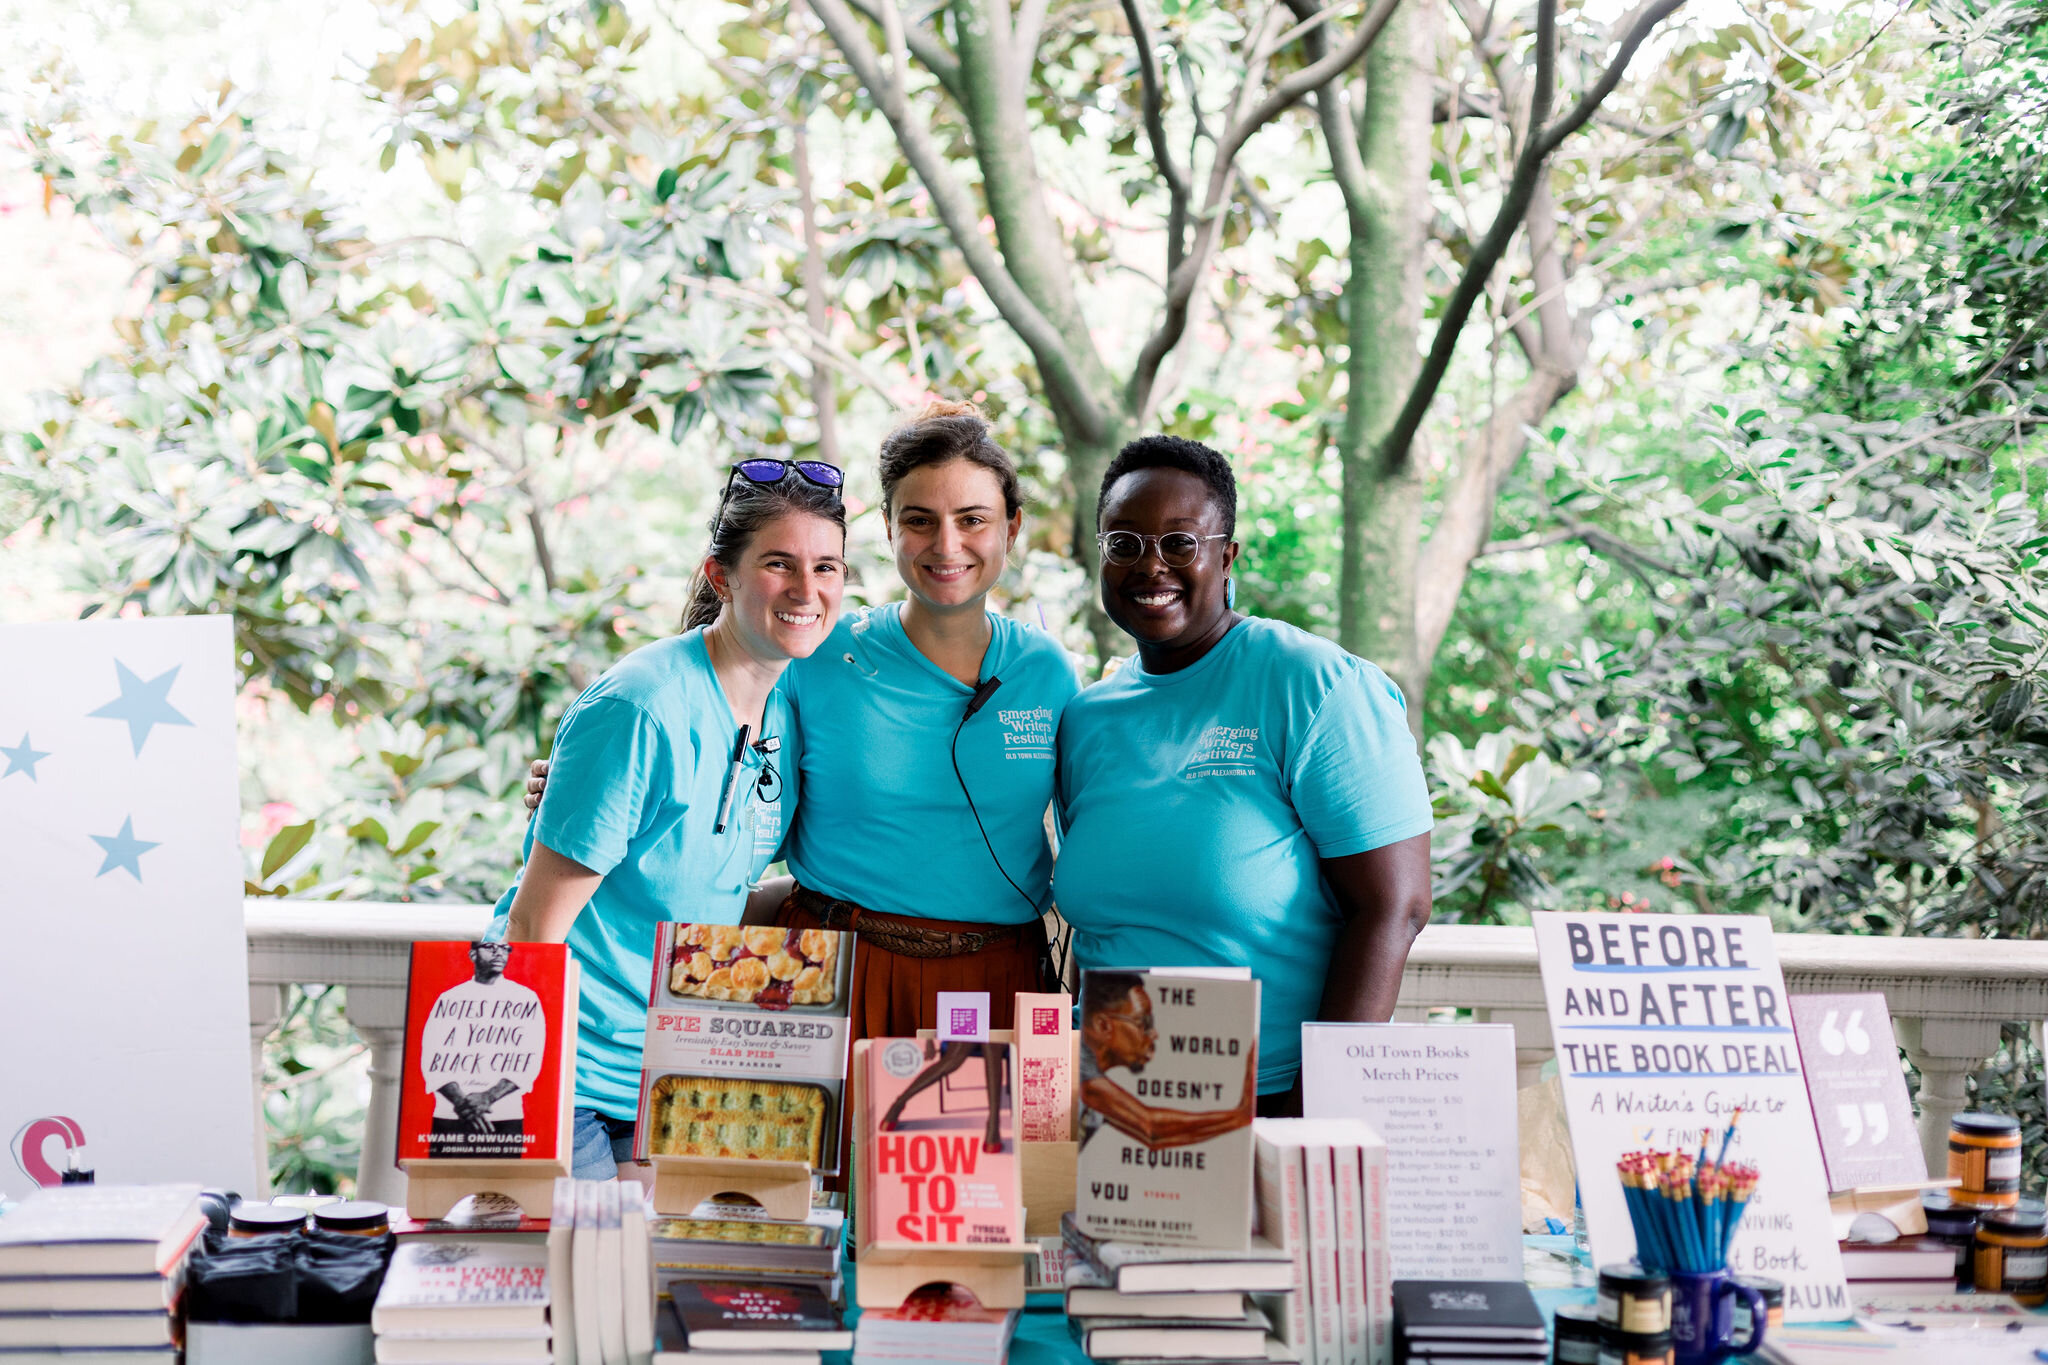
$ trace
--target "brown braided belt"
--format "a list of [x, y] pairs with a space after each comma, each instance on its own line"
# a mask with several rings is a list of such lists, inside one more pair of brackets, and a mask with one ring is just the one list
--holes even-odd
[[1038, 930], [1038, 922], [1021, 925], [994, 926], [982, 931], [961, 932], [935, 929], [912, 920], [883, 914], [799, 886], [791, 893], [791, 901], [812, 915], [827, 929], [856, 932], [863, 944], [871, 944], [901, 956], [931, 959], [973, 954], [988, 948], [1016, 944], [1027, 930]]

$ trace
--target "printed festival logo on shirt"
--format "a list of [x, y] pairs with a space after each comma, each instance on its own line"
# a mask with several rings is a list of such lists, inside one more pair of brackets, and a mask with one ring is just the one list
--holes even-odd
[[1048, 706], [1000, 709], [997, 714], [1003, 729], [1004, 759], [1037, 759], [1050, 760], [1054, 757], [1055, 715]]
[[1223, 725], [1213, 725], [1206, 728], [1196, 742], [1192, 753], [1183, 770], [1182, 776], [1189, 779], [1251, 776], [1255, 774], [1254, 760], [1259, 734], [1258, 728]]

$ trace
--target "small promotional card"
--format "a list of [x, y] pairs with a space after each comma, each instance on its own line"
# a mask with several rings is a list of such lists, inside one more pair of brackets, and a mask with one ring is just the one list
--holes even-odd
[[937, 1036], [940, 1041], [987, 1042], [991, 995], [986, 992], [937, 992]]

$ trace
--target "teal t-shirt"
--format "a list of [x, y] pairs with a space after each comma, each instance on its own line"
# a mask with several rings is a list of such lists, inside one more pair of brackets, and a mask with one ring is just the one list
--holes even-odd
[[1057, 906], [1072, 927], [1079, 967], [1249, 966], [1261, 982], [1260, 1093], [1283, 1091], [1293, 1084], [1300, 1065], [1300, 1024], [1315, 1018], [1341, 917], [1318, 862], [1381, 847], [1431, 830], [1432, 812], [1400, 690], [1376, 667], [1290, 624], [1247, 618], [1195, 664], [1175, 673], [1148, 675], [1134, 658], [1112, 676], [1085, 689], [1067, 708], [1059, 734], [1059, 810], [1063, 835], [1055, 884]]
[[820, 649], [790, 665], [782, 684], [805, 735], [802, 779], [812, 798], [795, 815], [786, 852], [789, 869], [804, 887], [889, 915], [1009, 924], [1030, 922], [1050, 900], [1052, 856], [1043, 825], [1054, 787], [1054, 743], [1062, 711], [1079, 688], [1075, 668], [1060, 644], [1040, 629], [995, 615], [979, 678], [999, 677], [1002, 684], [958, 734], [958, 779], [953, 766], [953, 739], [973, 690], [921, 654], [902, 627], [900, 602], [844, 616]]
[[[739, 727], [710, 663], [700, 629], [634, 650], [585, 690], [565, 713], [558, 727], [543, 802], [526, 830], [526, 855], [537, 841], [604, 877], [566, 939], [581, 971], [575, 1104], [623, 1119], [636, 1114], [656, 926], [664, 920], [738, 924], [750, 888], [781, 847], [788, 813], [797, 805], [799, 753], [788, 705], [777, 690], [769, 695], [759, 739], [779, 738], [781, 750], [764, 756], [750, 741], [734, 784], [741, 790], [724, 833], [712, 832]], [[517, 884], [498, 903], [499, 914], [508, 913]], [[775, 768], [775, 780], [762, 787], [763, 765]]]

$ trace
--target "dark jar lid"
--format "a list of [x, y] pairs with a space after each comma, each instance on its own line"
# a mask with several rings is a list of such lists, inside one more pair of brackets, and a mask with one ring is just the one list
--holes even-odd
[[1755, 1290], [1763, 1299], [1767, 1308], [1782, 1307], [1785, 1289], [1783, 1282], [1768, 1277], [1739, 1275], [1731, 1277], [1735, 1283]]
[[1663, 1271], [1647, 1269], [1638, 1262], [1631, 1260], [1626, 1262], [1612, 1263], [1600, 1267], [1598, 1276], [1600, 1289], [1640, 1296], [1658, 1296], [1669, 1290], [1671, 1282], [1668, 1275]]
[[1979, 1211], [1973, 1206], [1959, 1204], [1944, 1193], [1928, 1192], [1921, 1195], [1921, 1204], [1931, 1232], [1937, 1235], [1966, 1235], [1975, 1231]]
[[1554, 1318], [1554, 1334], [1557, 1341], [1598, 1342], [1601, 1338], [1601, 1327], [1597, 1315], [1597, 1306], [1590, 1304], [1567, 1304], [1557, 1307]]
[[269, 1203], [241, 1203], [230, 1212], [230, 1226], [233, 1231], [248, 1233], [265, 1233], [288, 1232], [304, 1226], [307, 1214], [305, 1209]]
[[2022, 1234], [2038, 1234], [2048, 1229], [2048, 1203], [2039, 1198], [2021, 1197], [2015, 1206], [2009, 1208], [1980, 1210], [1979, 1229]]
[[1953, 1130], [1967, 1134], [1999, 1137], [2018, 1134], [2020, 1126], [2018, 1119], [2012, 1116], [1979, 1111], [1971, 1111], [1954, 1114], [1949, 1124]]
[[316, 1226], [333, 1231], [364, 1231], [387, 1227], [389, 1222], [389, 1207], [373, 1201], [345, 1201], [316, 1207], [312, 1212], [313, 1221]]

